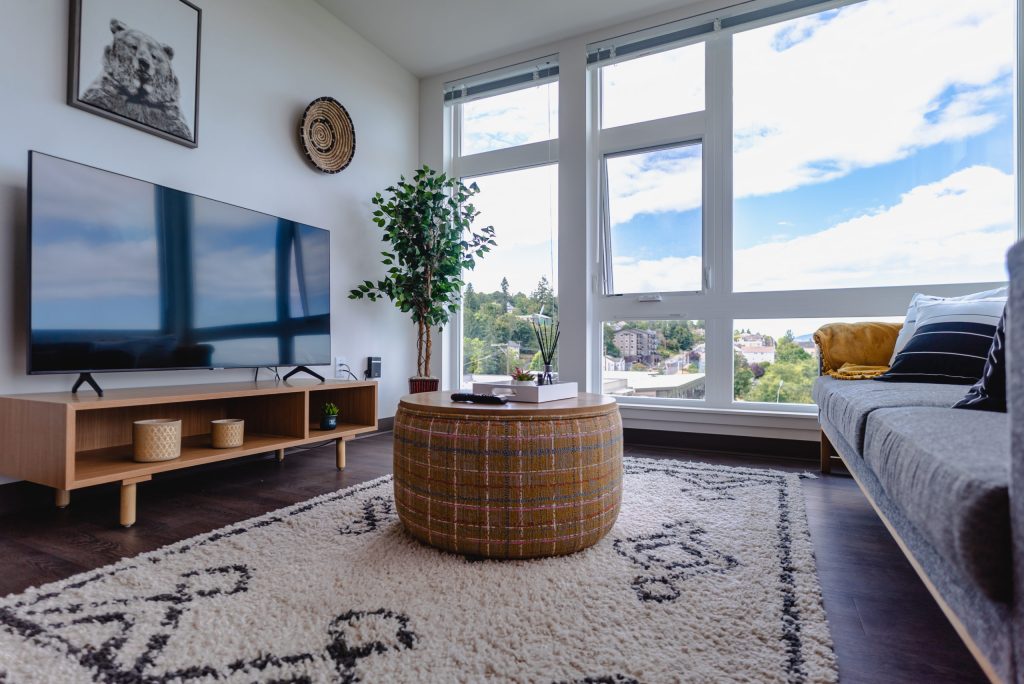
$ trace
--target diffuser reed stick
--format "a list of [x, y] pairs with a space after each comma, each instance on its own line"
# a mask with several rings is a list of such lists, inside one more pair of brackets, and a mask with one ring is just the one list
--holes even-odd
[[539, 323], [535, 320], [530, 322], [534, 331], [545, 368], [543, 374], [538, 376], [538, 384], [553, 384], [553, 379], [551, 366], [557, 346], [560, 334], [560, 323], [556, 321], [551, 323]]

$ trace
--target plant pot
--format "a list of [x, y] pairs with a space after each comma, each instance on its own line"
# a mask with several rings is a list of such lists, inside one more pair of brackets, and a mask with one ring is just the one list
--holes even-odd
[[409, 390], [410, 394], [413, 394], [438, 391], [440, 382], [439, 378], [429, 378], [415, 377], [409, 379]]
[[338, 415], [322, 415], [320, 422], [320, 430], [333, 430], [337, 428]]
[[511, 383], [514, 386], [524, 386], [537, 384], [535, 380], [531, 379], [532, 380], [512, 380]]

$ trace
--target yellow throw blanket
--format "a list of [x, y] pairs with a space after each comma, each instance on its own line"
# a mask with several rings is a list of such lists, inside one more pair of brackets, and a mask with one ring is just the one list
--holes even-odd
[[892, 323], [862, 322], [858, 323], [834, 323], [823, 326], [815, 332], [813, 338], [820, 351], [822, 371], [832, 377], [845, 380], [867, 379], [880, 375], [888, 370], [888, 363], [892, 354], [902, 324]]

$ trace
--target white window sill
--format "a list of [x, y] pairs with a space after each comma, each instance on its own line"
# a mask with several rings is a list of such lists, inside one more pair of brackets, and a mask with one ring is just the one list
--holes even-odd
[[625, 428], [709, 434], [732, 435], [807, 441], [817, 441], [819, 437], [818, 417], [816, 412], [781, 411], [757, 409], [740, 409], [688, 406], [665, 406], [620, 402], [620, 410]]

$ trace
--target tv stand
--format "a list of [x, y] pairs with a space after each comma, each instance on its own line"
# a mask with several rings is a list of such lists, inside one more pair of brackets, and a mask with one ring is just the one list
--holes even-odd
[[[377, 430], [377, 386], [374, 381], [297, 381], [287, 384], [272, 381], [112, 389], [102, 396], [61, 392], [0, 396], [0, 433], [4, 438], [4, 449], [0, 450], [0, 475], [28, 481], [55, 488], [55, 505], [66, 508], [71, 500], [70, 491], [107, 483], [120, 483], [120, 523], [127, 528], [136, 522], [137, 487], [160, 473], [270, 452], [283, 462], [286, 449], [330, 441], [335, 441], [335, 464], [340, 471], [346, 466], [346, 443], [358, 435]], [[181, 456], [173, 460], [141, 464], [132, 460], [133, 421], [157, 418], [181, 419], [182, 423]], [[244, 419], [244, 440], [241, 446], [221, 449], [211, 447], [211, 420], [234, 418]], [[335, 429], [319, 429], [322, 409], [329, 402], [341, 410]]]
[[83, 383], [87, 384], [92, 387], [99, 397], [105, 396], [103, 391], [93, 377], [91, 373], [87, 372], [84, 372], [79, 374], [79, 376], [70, 391], [75, 395]]
[[298, 373], [306, 373], [318, 379], [321, 383], [325, 382], [325, 378], [309, 368], [305, 366], [297, 366], [287, 373], [281, 380], [286, 382], [289, 378]]

